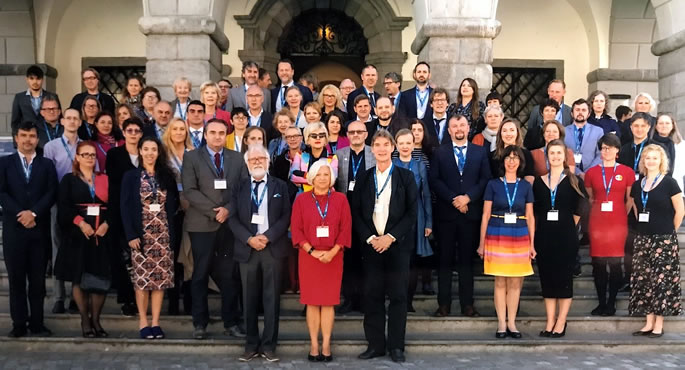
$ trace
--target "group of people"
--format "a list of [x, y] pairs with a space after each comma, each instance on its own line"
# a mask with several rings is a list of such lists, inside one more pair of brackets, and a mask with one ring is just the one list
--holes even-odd
[[[633, 335], [661, 337], [664, 316], [681, 314], [677, 231], [685, 214], [681, 189], [685, 172], [685, 148], [675, 120], [669, 114], [649, 115], [654, 103], [646, 93], [636, 97], [635, 113], [620, 106], [620, 123], [607, 115], [607, 93], [597, 91], [566, 106], [564, 81], [550, 81], [547, 100], [532, 110], [525, 135], [518, 121], [504, 116], [502, 96], [493, 91], [481, 102], [476, 80], [464, 78], [454, 101], [444, 88], [431, 86], [430, 65], [419, 61], [412, 74], [417, 86], [401, 92], [402, 76], [393, 72], [384, 75], [385, 97], [373, 90], [379, 77], [373, 64], [363, 67], [359, 89], [349, 80], [323, 86], [318, 93], [294, 80], [294, 64], [285, 58], [277, 64], [278, 85], [270, 90], [270, 75], [253, 62], [242, 63], [243, 84], [229, 89], [229, 80], [202, 83], [199, 100], [191, 100], [192, 83], [181, 77], [174, 84], [175, 100], [163, 101], [158, 90], [132, 75], [120, 104], [99, 90], [99, 73], [90, 67], [81, 72], [85, 89], [63, 111], [57, 96], [42, 89], [43, 72], [37, 66], [27, 69], [27, 91], [16, 95], [11, 125], [18, 152], [0, 159], [0, 203], [3, 209], [3, 246], [10, 283], [11, 337], [51, 333], [42, 320], [46, 268], [51, 264], [54, 277], [54, 313], [65, 313], [66, 283], [71, 283], [71, 300], [80, 314], [82, 334], [87, 338], [109, 336], [99, 321], [107, 293], [114, 288], [124, 315], [138, 315], [141, 339], [164, 339], [160, 318], [166, 290], [169, 314], [178, 314], [182, 295], [184, 311], [192, 315], [194, 339], [208, 338], [208, 289], [220, 290], [224, 334], [246, 339], [244, 362], [259, 356], [276, 362], [281, 292], [299, 293], [310, 337], [309, 361], [332, 361], [331, 338], [336, 312], [362, 311], [368, 348], [358, 358], [368, 359], [389, 354], [393, 361], [404, 362], [406, 319], [420, 281], [422, 294], [433, 294], [432, 269], [438, 270], [437, 318], [451, 315], [453, 269], [458, 273], [458, 300], [462, 316], [480, 316], [474, 304], [474, 258], [483, 258], [484, 274], [494, 276], [494, 304], [498, 319], [496, 338], [522, 338], [515, 321], [524, 277], [534, 275], [533, 262], [537, 265], [548, 321], [539, 336], [557, 338], [566, 333], [581, 240], [588, 239], [599, 303], [591, 314], [609, 316], [616, 313], [616, 297], [624, 282], [630, 284], [629, 314], [646, 316], [645, 325]], [[264, 316], [263, 333], [258, 330], [259, 314]]]

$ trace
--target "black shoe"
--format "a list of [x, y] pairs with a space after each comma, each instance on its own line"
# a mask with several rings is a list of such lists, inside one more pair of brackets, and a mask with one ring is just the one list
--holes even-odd
[[101, 329], [95, 329], [95, 336], [98, 338], [106, 338], [110, 335], [104, 329], [100, 328]]
[[318, 359], [320, 355], [321, 357], [320, 353], [319, 355], [314, 355], [308, 354], [308, 356], [307, 358], [309, 362], [316, 362], [320, 361]]
[[652, 334], [652, 330], [647, 330], [649, 331], [636, 331], [632, 333], [632, 336], [648, 336]]
[[273, 351], [265, 351], [261, 353], [261, 357], [262, 357], [268, 362], [272, 362], [270, 363], [277, 362], [280, 360]]
[[194, 326], [193, 337], [195, 339], [201, 340], [207, 338], [207, 332], [205, 327], [200, 326], [196, 326], [195, 328]]
[[155, 326], [151, 328], [152, 333], [154, 337], [154, 339], [163, 339], [165, 338], [165, 334], [161, 328], [160, 326]]
[[392, 361], [397, 363], [401, 363], [405, 362], [405, 358], [404, 353], [402, 350], [398, 349], [393, 349], [391, 350], [390, 351], [390, 356]]
[[359, 355], [358, 356], [359, 359], [365, 360], [372, 359], [372, 358], [385, 356], [385, 351], [377, 351], [371, 348], [368, 348], [367, 350]]
[[121, 305], [121, 312], [123, 316], [129, 317], [133, 317], [137, 314], [137, 309], [135, 305], [131, 303], [126, 303]]
[[591, 315], [594, 316], [603, 316], [603, 315], [605, 311], [605, 306], [601, 305], [599, 305], [591, 311]]
[[154, 335], [152, 331], [151, 327], [147, 326], [145, 327], [140, 329], [139, 331], [139, 335], [141, 339], [154, 339]]
[[431, 284], [429, 283], [424, 283], [422, 287], [422, 294], [427, 295], [435, 295], [436, 293]]
[[496, 331], [495, 336], [495, 338], [499, 339], [503, 339], [507, 337], [507, 333], [505, 330], [504, 332]]
[[615, 306], [607, 306], [601, 314], [601, 316], [607, 317], [610, 316], [614, 316], [616, 312], [616, 310]]
[[337, 313], [343, 315], [344, 315], [353, 311], [353, 304], [351, 300], [345, 300], [342, 305], [339, 306], [337, 310]]
[[26, 327], [16, 327], [16, 326], [8, 333], [8, 337], [13, 338], [19, 338], [27, 335], [27, 331]]
[[582, 272], [581, 269], [581, 265], [579, 263], [574, 266], [573, 277], [577, 277], [581, 276]]
[[543, 337], [547, 338], [551, 337], [552, 332], [545, 330], [544, 330], [539, 333], [540, 338], [541, 337]]
[[522, 336], [521, 332], [517, 331], [511, 331], [508, 329], [507, 328], [506, 334], [510, 337], [514, 339], [521, 339], [522, 337]]
[[42, 324], [39, 325], [35, 327], [29, 327], [29, 330], [33, 336], [50, 336], [53, 334], [51, 330], [46, 327]]
[[415, 308], [414, 308], [412, 303], [408, 303], [407, 308], [407, 312], [415, 313], [416, 312]]
[[65, 309], [64, 302], [62, 301], [56, 301], [54, 304], [51, 312], [54, 314], [63, 314], [67, 311]]
[[224, 331], [224, 335], [240, 338], [244, 338], [246, 337], [246, 333], [244, 329], [239, 325], [236, 324], [228, 328]]
[[476, 309], [471, 305], [467, 306], [465, 306], [461, 311], [462, 315], [469, 317], [479, 317], [480, 315]]
[[440, 305], [433, 315], [435, 317], [445, 317], [449, 315], [450, 313], [450, 308], [447, 306]]
[[322, 359], [319, 361], [326, 362], [331, 362], [333, 361], [333, 357], [332, 354], [328, 355], [325, 355], [321, 354]]
[[76, 303], [73, 299], [71, 299], [67, 310], [69, 312], [67, 313], [74, 314], [79, 313], [79, 311], [78, 307]]
[[646, 336], [649, 338], [657, 338], [662, 337], [664, 333], [662, 329], [662, 332], [660, 333], [656, 333], [652, 331], [649, 335]]
[[240, 356], [239, 356], [238, 360], [242, 362], [248, 362], [253, 359], [259, 356], [259, 353], [256, 351], [247, 351]]
[[565, 336], [565, 334], [567, 327], [567, 321], [564, 326], [564, 328], [562, 332], [561, 333], [553, 332], [551, 333], [550, 337], [553, 338], [560, 338]]

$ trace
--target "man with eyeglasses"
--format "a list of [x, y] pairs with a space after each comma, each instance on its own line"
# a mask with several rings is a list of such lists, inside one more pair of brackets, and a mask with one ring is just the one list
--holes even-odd
[[37, 150], [41, 152], [47, 143], [52, 140], [59, 137], [63, 134], [64, 129], [60, 122], [61, 108], [60, 110], [59, 101], [53, 96], [45, 96], [41, 102], [40, 113], [40, 118], [37, 124], [39, 141]]
[[186, 120], [189, 130], [189, 135], [193, 144], [194, 148], [198, 148], [206, 143], [204, 136], [204, 124], [205, 106], [200, 100], [193, 100], [188, 103], [186, 116]]
[[[350, 142], [350, 146], [339, 149], [336, 153], [338, 160], [338, 175], [335, 186], [336, 190], [347, 195], [349, 201], [355, 188], [357, 178], [368, 169], [376, 166], [376, 161], [370, 146], [365, 144], [368, 134], [366, 125], [359, 121], [352, 121], [347, 128], [347, 136]], [[352, 311], [361, 311], [361, 304], [363, 273], [361, 254], [361, 241], [356, 237], [357, 233], [353, 230], [352, 246], [344, 254], [342, 289], [343, 303], [338, 309], [338, 314], [346, 314]]]
[[348, 109], [347, 104], [348, 97], [350, 93], [356, 89], [356, 84], [350, 79], [345, 79], [340, 82], [339, 88], [341, 92], [343, 105], [343, 111], [347, 113]]
[[271, 113], [266, 111], [263, 108], [264, 100], [264, 88], [254, 85], [249, 87], [246, 95], [248, 108], [249, 122], [249, 127], [257, 126], [261, 127], [265, 130], [268, 142], [272, 139], [277, 136], [272, 124], [273, 117]]
[[79, 110], [83, 103], [84, 99], [88, 96], [94, 96], [98, 100], [103, 111], [114, 113], [115, 107], [114, 99], [108, 94], [99, 91], [100, 74], [93, 68], [87, 68], [82, 71], [82, 82], [86, 90], [85, 91], [75, 95], [72, 99], [69, 107]]
[[161, 99], [154, 107], [153, 110], [153, 121], [145, 126], [143, 129], [143, 137], [156, 137], [160, 141], [173, 115], [173, 111], [170, 103]]
[[[109, 199], [108, 203], [110, 219], [110, 235], [118, 236], [113, 242], [111, 262], [112, 266], [112, 281], [117, 290], [117, 301], [121, 305], [121, 311], [124, 316], [134, 317], [137, 312], [133, 287], [127, 269], [131, 266], [130, 257], [130, 248], [123, 232], [120, 210], [120, 201], [121, 185], [124, 173], [131, 169], [137, 168], [140, 161], [139, 157], [138, 144], [143, 135], [143, 121], [137, 117], [132, 117], [124, 121], [122, 128], [126, 145], [112, 148], [108, 151], [106, 161], [106, 171], [109, 183]], [[127, 259], [124, 259], [123, 255], [127, 255]]]
[[253, 61], [247, 61], [243, 63], [241, 76], [245, 84], [234, 87], [230, 91], [230, 97], [228, 100], [226, 105], [227, 111], [231, 111], [235, 107], [240, 107], [248, 109], [247, 92], [250, 87], [255, 86], [261, 90], [263, 95], [263, 98], [261, 106], [264, 111], [271, 112], [271, 108], [270, 104], [271, 98], [271, 94], [269, 90], [260, 88], [257, 83], [259, 78], [259, 67], [257, 63]]
[[400, 90], [402, 81], [402, 76], [396, 72], [389, 72], [385, 74], [383, 85], [387, 94], [387, 96], [396, 109], [400, 106], [399, 105], [401, 98], [400, 96], [401, 94]]
[[[71, 173], [77, 146], [80, 140], [78, 136], [78, 130], [82, 123], [78, 109], [69, 108], [65, 110], [64, 115], [61, 120], [61, 124], [63, 132], [59, 137], [53, 137], [45, 146], [43, 150], [43, 156], [51, 161], [55, 167], [58, 183], [67, 173]], [[56, 279], [53, 275], [53, 305], [52, 312], [56, 314], [65, 313], [65, 302], [67, 294], [64, 282]], [[52, 263], [54, 267], [58, 250], [60, 248], [62, 236], [61, 229], [57, 223], [57, 207], [55, 204], [51, 209]], [[74, 300], [72, 299], [69, 306], [69, 311], [75, 311], [77, 308]], [[43, 107], [52, 105], [46, 105], [52, 103], [56, 105], [56, 102], [49, 102], [47, 96], [43, 103]], [[39, 125], [38, 132], [40, 137], [41, 128]]]
[[[230, 205], [228, 224], [235, 237], [234, 250], [234, 258], [239, 264], [242, 285], [244, 308], [244, 322], [247, 334], [245, 352], [238, 360], [247, 361], [261, 354], [268, 362], [279, 361], [275, 354], [278, 335], [281, 285], [284, 261], [293, 248], [288, 239], [288, 229], [290, 225], [291, 206], [286, 183], [278, 178], [269, 175], [269, 152], [261, 145], [254, 144], [249, 146], [244, 157], [250, 176], [242, 179], [234, 188]], [[264, 326], [261, 339], [258, 328], [258, 314], [260, 299], [264, 310]]]
[[448, 132], [448, 118], [446, 113], [449, 102], [449, 93], [443, 88], [440, 87], [433, 89], [429, 97], [429, 103], [431, 108], [430, 115], [426, 115], [423, 119], [424, 125], [429, 132], [424, 133], [425, 135], [429, 135], [429, 142], [434, 146], [438, 146], [448, 142], [451, 142], [452, 140]]
[[222, 79], [217, 82], [218, 87], [219, 85], [220, 93], [220, 97], [219, 106], [221, 110], [227, 111], [226, 108], [230, 93], [230, 89], [233, 87], [230, 81], [226, 79]]

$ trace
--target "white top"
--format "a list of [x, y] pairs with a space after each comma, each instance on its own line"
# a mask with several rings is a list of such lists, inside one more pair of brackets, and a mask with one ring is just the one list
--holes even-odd
[[388, 182], [386, 186], [375, 201], [374, 213], [372, 218], [376, 229], [377, 235], [381, 236], [385, 234], [385, 229], [389, 213], [389, 206], [392, 190], [392, 179], [388, 178], [392, 165], [382, 172], [376, 167], [376, 171], [378, 191], [380, 191], [387, 178]]
[[[265, 194], [262, 202], [258, 209], [258, 214], [264, 217], [264, 223], [257, 225], [258, 234], [263, 234], [269, 229], [268, 214], [268, 190], [266, 190], [267, 194]], [[261, 196], [263, 190], [267, 183], [267, 176], [265, 175], [262, 180], [265, 182], [259, 184], [257, 191], [257, 202]], [[251, 183], [250, 188], [253, 192], [255, 178], [251, 177]]]
[[129, 153], [129, 156], [132, 164], [137, 167], [139, 166], [139, 155], [134, 155]]
[[685, 183], [685, 141], [681, 141], [680, 143], [675, 145], [675, 156], [674, 163], [672, 167], [674, 170], [673, 174], [673, 178], [677, 181], [679, 188], [680, 186], [681, 191], [685, 191], [683, 187]]

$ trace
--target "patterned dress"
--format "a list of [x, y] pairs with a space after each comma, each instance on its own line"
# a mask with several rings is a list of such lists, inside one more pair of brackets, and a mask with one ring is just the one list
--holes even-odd
[[[171, 248], [168, 222], [165, 207], [167, 192], [161, 189], [154, 178], [146, 176], [145, 171], [141, 171], [140, 197], [143, 210], [142, 218], [144, 235], [141, 244], [142, 254], [140, 250], [132, 250], [132, 257], [133, 271], [132, 282], [135, 288], [141, 290], [162, 290], [174, 287], [174, 254]], [[161, 204], [161, 209], [158, 213], [151, 210], [151, 204]], [[156, 187], [156, 200], [153, 191]]]

